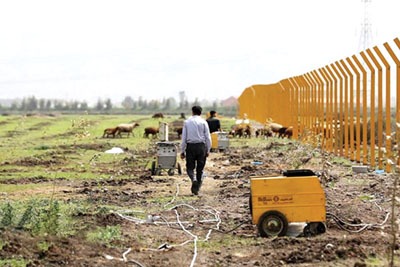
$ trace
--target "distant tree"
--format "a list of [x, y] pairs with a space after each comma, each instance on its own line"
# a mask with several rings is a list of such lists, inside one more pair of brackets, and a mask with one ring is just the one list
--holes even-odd
[[183, 104], [183, 108], [186, 109], [188, 109], [190, 105], [188, 100], [185, 100]]
[[179, 108], [188, 108], [185, 105], [187, 101], [187, 100], [186, 96], [185, 91], [180, 91], [179, 94]]
[[46, 100], [42, 98], [38, 100], [38, 104], [39, 110], [43, 111], [44, 109], [45, 111], [45, 102]]
[[19, 106], [19, 110], [23, 111], [26, 110], [27, 110], [27, 102], [26, 98], [23, 98]]
[[63, 101], [59, 100], [54, 100], [54, 109], [57, 110], [62, 110], [64, 109], [64, 105]]
[[95, 109], [99, 111], [103, 110], [104, 106], [104, 102], [100, 99], [99, 98], [95, 106]]
[[47, 100], [45, 105], [45, 109], [48, 110], [50, 110], [52, 107], [52, 101], [51, 100]]
[[75, 100], [71, 102], [70, 106], [71, 110], [77, 111], [78, 109], [79, 111], [79, 102]]
[[17, 110], [18, 109], [18, 105], [17, 101], [13, 101], [10, 108], [12, 110]]
[[87, 110], [88, 108], [88, 103], [85, 101], [84, 101], [80, 103], [79, 109], [82, 110]]
[[175, 109], [177, 105], [176, 100], [172, 97], [170, 97], [166, 99], [164, 105], [164, 110], [171, 110]]
[[38, 108], [38, 102], [35, 96], [32, 96], [28, 98], [27, 103], [27, 110], [31, 111], [39, 109]]
[[144, 101], [142, 96], [139, 96], [138, 100], [138, 104], [137, 108], [139, 109], [143, 109], [144, 105], [144, 102], [146, 101]]
[[134, 109], [134, 101], [131, 96], [126, 96], [122, 102], [122, 107], [125, 109], [130, 110]]
[[137, 110], [138, 108], [138, 101], [133, 100], [135, 101], [133, 101], [132, 110]]
[[215, 99], [212, 103], [212, 108], [213, 110], [217, 110], [219, 105], [218, 106], [218, 101], [216, 100]]
[[201, 104], [197, 97], [196, 97], [194, 102], [193, 102], [192, 106], [198, 105], [202, 105]]
[[70, 101], [62, 101], [63, 104], [62, 109], [63, 110], [72, 110], [72, 102]]
[[105, 105], [104, 107], [105, 109], [106, 110], [108, 111], [111, 110], [113, 106], [110, 98], [106, 99], [104, 106]]
[[148, 109], [153, 111], [161, 109], [160, 108], [160, 102], [157, 100], [150, 100], [149, 104], [148, 105]]
[[141, 105], [138, 107], [142, 110], [147, 110], [148, 108], [148, 104], [147, 100], [142, 100]]

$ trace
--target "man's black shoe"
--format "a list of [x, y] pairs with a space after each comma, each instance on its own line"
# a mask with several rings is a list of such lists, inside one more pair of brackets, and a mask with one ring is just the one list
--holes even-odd
[[193, 180], [195, 181], [192, 181], [191, 191], [194, 195], [198, 195], [199, 187], [198, 181], [197, 180]]

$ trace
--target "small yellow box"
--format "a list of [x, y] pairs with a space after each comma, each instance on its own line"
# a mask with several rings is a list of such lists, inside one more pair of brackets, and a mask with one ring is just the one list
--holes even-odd
[[275, 177], [251, 177], [251, 187], [250, 206], [252, 217], [252, 222], [258, 225], [259, 232], [262, 236], [285, 235], [287, 230], [288, 224], [294, 222], [317, 223], [326, 221], [326, 201], [324, 191], [317, 176], [295, 176], [293, 177], [281, 176]]

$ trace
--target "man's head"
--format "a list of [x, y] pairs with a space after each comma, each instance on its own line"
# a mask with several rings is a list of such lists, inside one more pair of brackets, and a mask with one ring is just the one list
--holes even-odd
[[192, 110], [193, 115], [201, 115], [202, 111], [202, 108], [199, 106], [194, 106], [193, 105]]
[[215, 117], [216, 115], [216, 111], [212, 110], [211, 109], [210, 114], [211, 117]]

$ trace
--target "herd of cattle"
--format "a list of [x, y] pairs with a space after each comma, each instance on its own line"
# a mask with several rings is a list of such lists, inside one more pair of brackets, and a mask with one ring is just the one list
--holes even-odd
[[239, 137], [249, 138], [253, 136], [258, 137], [269, 137], [276, 136], [280, 138], [285, 138], [283, 137], [291, 138], [293, 134], [293, 126], [286, 127], [280, 124], [272, 122], [267, 122], [261, 127], [256, 127], [249, 124], [242, 124], [234, 125], [229, 133], [233, 137]]
[[[229, 134], [232, 137], [244, 138], [259, 137], [266, 137], [264, 138], [275, 136], [282, 138], [286, 137], [291, 138], [293, 134], [293, 127], [286, 127], [274, 122], [268, 122], [261, 127], [256, 127], [249, 123], [243, 124], [236, 124], [231, 127]], [[134, 122], [130, 123], [126, 123], [120, 124], [114, 127], [104, 129], [102, 138], [109, 138], [122, 137], [125, 133], [128, 138], [130, 135], [134, 136], [134, 131], [133, 131], [136, 127], [140, 126], [138, 122]], [[148, 139], [151, 135], [152, 138], [156, 138], [159, 133], [159, 127], [145, 127], [144, 130], [143, 137]], [[183, 120], [180, 124], [176, 125], [172, 124], [172, 130], [176, 133], [178, 138], [180, 138], [182, 133], [182, 128]], [[164, 115], [161, 113], [156, 113], [151, 117], [154, 118], [163, 119]]]

